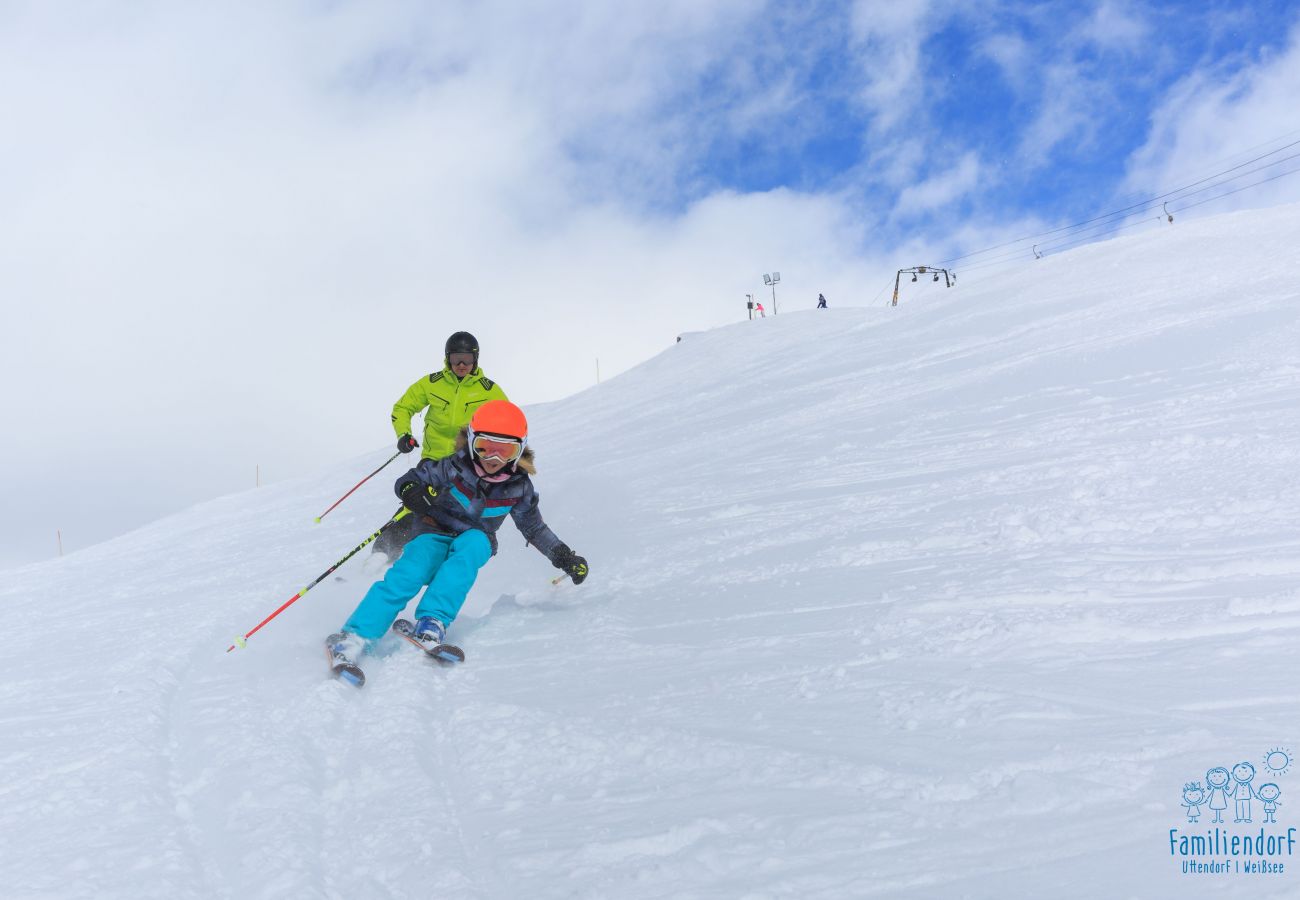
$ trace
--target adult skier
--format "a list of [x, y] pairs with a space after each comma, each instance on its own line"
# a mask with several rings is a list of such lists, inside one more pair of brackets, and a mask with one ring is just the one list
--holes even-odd
[[497, 551], [496, 532], [508, 513], [528, 542], [580, 585], [588, 575], [588, 562], [563, 543], [543, 521], [530, 475], [535, 474], [533, 450], [527, 446], [527, 421], [521, 409], [506, 400], [484, 402], [458, 437], [454, 454], [437, 460], [425, 458], [396, 481], [395, 490], [414, 521], [414, 534], [405, 551], [380, 581], [374, 582], [340, 631], [326, 639], [333, 666], [354, 666], [369, 644], [386, 634], [408, 603], [428, 585], [415, 610], [415, 625], [409, 632], [430, 654], [437, 652], [483, 566]]
[[[450, 335], [445, 344], [443, 369], [412, 384], [393, 406], [391, 420], [397, 439], [397, 449], [406, 454], [421, 446], [411, 435], [412, 418], [423, 410], [425, 414], [421, 458], [438, 459], [455, 452], [457, 434], [468, 424], [475, 411], [488, 401], [508, 399], [502, 388], [486, 376], [478, 365], [479, 347], [477, 339], [471, 333], [460, 331]], [[410, 517], [404, 517], [388, 529], [375, 543], [373, 552], [389, 563], [396, 558], [412, 535]]]

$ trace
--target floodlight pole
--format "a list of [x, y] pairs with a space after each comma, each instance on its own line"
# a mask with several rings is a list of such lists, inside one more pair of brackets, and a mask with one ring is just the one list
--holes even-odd
[[780, 272], [774, 272], [770, 274], [764, 274], [764, 283], [772, 288], [772, 310], [775, 316], [777, 313], [776, 286], [780, 281]]

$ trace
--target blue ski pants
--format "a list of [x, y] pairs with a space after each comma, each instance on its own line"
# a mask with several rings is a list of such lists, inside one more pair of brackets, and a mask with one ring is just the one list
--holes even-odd
[[371, 641], [384, 635], [397, 617], [422, 588], [429, 586], [415, 609], [415, 618], [431, 616], [449, 626], [463, 605], [480, 569], [491, 558], [491, 545], [483, 531], [469, 530], [455, 537], [433, 534], [421, 534], [410, 541], [395, 564], [389, 568], [383, 579], [373, 584], [344, 626], [344, 630]]

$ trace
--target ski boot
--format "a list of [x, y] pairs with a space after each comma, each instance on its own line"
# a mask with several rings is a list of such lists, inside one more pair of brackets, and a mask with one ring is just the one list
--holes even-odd
[[446, 632], [445, 626], [436, 618], [426, 616], [415, 620], [412, 636], [422, 644], [427, 651], [441, 645], [445, 642]]
[[358, 687], [364, 686], [365, 676], [357, 663], [365, 649], [366, 643], [360, 636], [347, 632], [340, 632], [331, 635], [324, 641], [332, 673], [338, 678]]

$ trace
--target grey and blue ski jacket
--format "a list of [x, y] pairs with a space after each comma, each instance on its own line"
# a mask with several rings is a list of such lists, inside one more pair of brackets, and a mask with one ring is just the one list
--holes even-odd
[[528, 448], [512, 474], [503, 481], [495, 482], [479, 478], [462, 432], [453, 455], [437, 459], [424, 459], [395, 482], [395, 492], [401, 497], [403, 488], [410, 484], [432, 487], [437, 493], [432, 514], [416, 516], [411, 530], [414, 535], [432, 533], [455, 536], [469, 530], [481, 530], [488, 536], [494, 556], [498, 548], [496, 533], [508, 513], [527, 541], [556, 565], [555, 551], [565, 545], [545, 523], [539, 510], [539, 496], [532, 485], [530, 474], [534, 473], [532, 448]]

